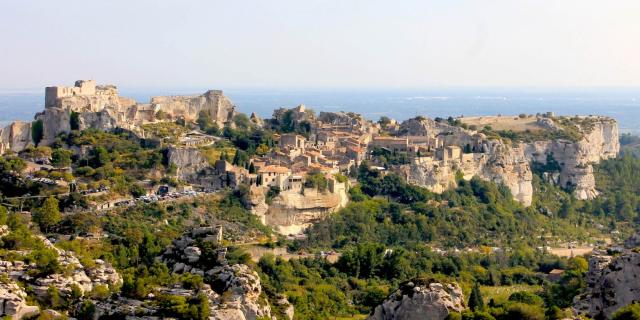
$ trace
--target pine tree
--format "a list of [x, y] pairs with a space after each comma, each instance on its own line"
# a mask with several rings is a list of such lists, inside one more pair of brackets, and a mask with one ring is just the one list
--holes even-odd
[[472, 290], [469, 298], [468, 305], [470, 309], [476, 311], [485, 309], [484, 308], [484, 304], [482, 295], [480, 291], [480, 288], [477, 282], [476, 282]]
[[51, 228], [55, 226], [60, 222], [62, 218], [61, 214], [59, 210], [58, 200], [51, 196], [46, 199], [41, 207], [34, 211], [32, 219], [43, 231], [48, 232]]

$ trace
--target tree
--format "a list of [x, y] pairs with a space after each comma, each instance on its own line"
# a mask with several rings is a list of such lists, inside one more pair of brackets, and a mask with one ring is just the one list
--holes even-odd
[[44, 129], [42, 120], [37, 120], [32, 123], [32, 139], [35, 145], [39, 144], [43, 138], [44, 134]]
[[34, 211], [32, 219], [43, 231], [48, 232], [51, 228], [55, 226], [60, 222], [62, 218], [61, 214], [59, 210], [59, 204], [57, 199], [50, 195], [44, 202], [42, 206]]
[[130, 186], [129, 191], [132, 196], [136, 198], [140, 197], [146, 194], [147, 192], [147, 190], [143, 187], [140, 185], [135, 183]]
[[256, 154], [261, 155], [261, 156], [267, 154], [270, 150], [270, 148], [265, 144], [260, 144], [256, 149]]
[[8, 213], [6, 208], [4, 206], [0, 205], [0, 225], [4, 225], [7, 224], [8, 217]]
[[111, 162], [111, 157], [109, 153], [104, 147], [100, 146], [99, 146], [92, 150], [92, 155], [90, 161], [90, 165], [94, 168], [98, 168], [104, 166], [109, 163]]
[[510, 305], [504, 318], [502, 319], [511, 320], [545, 320], [545, 315], [541, 307], [537, 306], [520, 303], [515, 303]]
[[640, 303], [633, 303], [631, 304], [626, 306], [620, 309], [613, 314], [612, 320], [640, 320]]
[[470, 309], [475, 311], [478, 310], [483, 310], [484, 308], [484, 303], [483, 299], [478, 282], [476, 282], [472, 290], [469, 298], [468, 305]]
[[67, 167], [71, 165], [72, 163], [71, 157], [72, 153], [70, 150], [67, 150], [58, 148], [54, 150], [53, 151], [51, 155], [51, 162], [54, 166], [58, 168]]
[[58, 309], [62, 307], [64, 303], [63, 299], [60, 295], [59, 290], [52, 284], [48, 287], [47, 292], [47, 293], [49, 300], [49, 302], [50, 306], [54, 309]]
[[212, 126], [213, 123], [211, 117], [208, 112], [204, 111], [206, 110], [201, 110], [198, 115], [198, 117], [196, 121], [201, 130], [205, 131]]
[[70, 117], [70, 126], [71, 130], [79, 130], [80, 128], [80, 124], [79, 113], [77, 112], [71, 112]]
[[235, 115], [233, 119], [234, 122], [237, 127], [243, 129], [248, 129], [251, 123], [250, 120], [247, 115], [243, 113], [238, 113], [240, 114]]

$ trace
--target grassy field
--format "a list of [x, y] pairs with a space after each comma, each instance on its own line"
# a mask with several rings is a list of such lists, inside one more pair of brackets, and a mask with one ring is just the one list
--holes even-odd
[[481, 129], [487, 125], [491, 126], [493, 130], [511, 130], [515, 132], [528, 130], [533, 131], [539, 130], [542, 128], [537, 124], [535, 116], [521, 118], [517, 116], [493, 116], [471, 117], [465, 117], [459, 118], [460, 121], [468, 125], [474, 125]]
[[496, 303], [504, 302], [508, 300], [509, 296], [515, 292], [523, 291], [534, 292], [542, 291], [542, 287], [538, 285], [512, 285], [510, 286], [482, 286], [480, 289], [486, 305], [493, 298]]

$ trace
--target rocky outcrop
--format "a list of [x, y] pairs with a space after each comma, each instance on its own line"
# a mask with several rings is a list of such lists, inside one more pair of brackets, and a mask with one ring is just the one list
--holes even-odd
[[71, 294], [72, 286], [74, 285], [80, 288], [82, 293], [86, 294], [90, 292], [99, 285], [108, 288], [122, 284], [122, 278], [111, 265], [100, 259], [93, 260], [93, 265], [84, 267], [74, 253], [60, 249], [54, 246], [45, 238], [41, 237], [41, 239], [48, 248], [55, 251], [58, 255], [58, 262], [65, 273], [55, 273], [33, 279], [22, 276], [21, 278], [27, 282], [33, 292], [39, 299], [44, 300], [48, 298], [49, 293], [48, 291], [49, 287], [54, 286], [62, 296], [67, 296]]
[[579, 199], [591, 199], [598, 195], [596, 188], [592, 165], [598, 163], [602, 160], [617, 157], [620, 148], [618, 126], [615, 120], [602, 117], [596, 117], [590, 121], [589, 128], [582, 128], [582, 139], [577, 141], [557, 140], [540, 141], [523, 144], [526, 156], [529, 161], [544, 164], [553, 159], [559, 166], [559, 186], [574, 190], [574, 195]]
[[27, 293], [14, 282], [9, 280], [2, 280], [0, 283], [0, 316], [6, 317], [17, 320], [37, 315], [39, 312], [39, 306], [29, 306], [26, 301]]
[[176, 173], [178, 178], [185, 181], [197, 182], [206, 176], [202, 171], [206, 169], [210, 169], [211, 165], [208, 161], [202, 154], [198, 148], [190, 147], [169, 147], [167, 153], [168, 163], [175, 165], [177, 171]]
[[260, 128], [264, 126], [264, 120], [258, 116], [255, 112], [252, 112], [249, 119], [251, 123], [255, 126]]
[[27, 264], [20, 260], [12, 261], [6, 261], [0, 260], [0, 274], [5, 275], [6, 279], [0, 279], [0, 315], [11, 316], [15, 319], [20, 319], [24, 316], [36, 314], [40, 311], [38, 307], [27, 305], [25, 300], [27, 295], [23, 289], [17, 285], [16, 281], [22, 283], [38, 300], [45, 301], [49, 300], [50, 288], [54, 287], [62, 297], [69, 296], [74, 286], [80, 289], [80, 294], [87, 294], [99, 285], [107, 288], [122, 285], [122, 278], [111, 265], [100, 259], [93, 260], [91, 266], [82, 265], [72, 252], [63, 250], [56, 247], [46, 238], [39, 236], [39, 238], [47, 248], [54, 251], [57, 255], [57, 260], [63, 272], [49, 274], [42, 276], [33, 276], [33, 272], [39, 268], [35, 263]]
[[252, 212], [258, 216], [264, 224], [273, 227], [276, 232], [285, 235], [291, 235], [300, 234], [307, 228], [313, 224], [325, 218], [330, 214], [344, 207], [348, 202], [347, 187], [345, 183], [336, 183], [332, 190], [323, 191], [319, 191], [315, 189], [305, 189], [303, 194], [299, 191], [289, 190], [280, 192], [268, 205], [265, 200], [265, 194], [266, 192], [264, 187], [251, 187], [248, 206], [251, 208]]
[[459, 312], [463, 311], [465, 307], [464, 298], [461, 288], [455, 283], [445, 284], [433, 281], [417, 279], [403, 284], [380, 305], [376, 307], [368, 319], [373, 320], [393, 320], [397, 319], [410, 320], [442, 320], [446, 318], [450, 312]]
[[18, 152], [25, 149], [29, 146], [33, 145], [31, 123], [18, 121], [12, 123], [4, 128], [0, 129], [0, 155], [8, 151]]
[[199, 96], [160, 96], [151, 98], [151, 106], [153, 110], [162, 111], [167, 116], [172, 119], [177, 119], [181, 118], [187, 121], [195, 121], [198, 119], [200, 112], [205, 112], [210, 118], [214, 122], [220, 127], [230, 124], [237, 113], [235, 105], [225, 96], [221, 90], [210, 90]]
[[640, 281], [638, 281], [638, 275], [640, 275], [640, 253], [636, 252], [629, 252], [613, 257], [598, 252], [589, 258], [589, 271], [587, 275], [587, 287], [582, 293], [574, 298], [574, 310], [580, 314], [584, 314], [596, 319], [599, 318], [610, 319], [615, 311], [627, 305], [640, 300]]
[[248, 266], [243, 264], [229, 265], [225, 257], [226, 247], [219, 246], [212, 250], [206, 250], [200, 246], [207, 242], [217, 245], [220, 237], [214, 233], [213, 228], [205, 232], [193, 232], [175, 241], [166, 250], [160, 258], [175, 273], [189, 273], [203, 276], [206, 283], [210, 284], [212, 290], [206, 292], [211, 310], [210, 319], [226, 319], [253, 320], [259, 318], [271, 318], [271, 310], [270, 306], [263, 296], [259, 275]]
[[408, 134], [420, 134], [436, 137], [440, 144], [447, 146], [451, 145], [463, 147], [468, 146], [474, 149], [474, 153], [461, 154], [459, 158], [443, 160], [432, 156], [415, 158], [409, 165], [400, 167], [399, 172], [411, 183], [425, 187], [435, 192], [441, 192], [456, 185], [455, 176], [458, 171], [462, 172], [466, 180], [474, 176], [506, 185], [511, 191], [515, 199], [527, 206], [531, 204], [533, 194], [532, 179], [532, 166], [543, 167], [553, 165], [555, 172], [548, 172], [561, 187], [573, 190], [575, 196], [580, 199], [590, 199], [598, 195], [593, 174], [593, 164], [617, 156], [619, 149], [617, 122], [609, 118], [595, 117], [589, 120], [589, 128], [582, 128], [582, 138], [577, 141], [560, 139], [529, 142], [509, 143], [494, 139], [488, 139], [483, 135], [424, 118], [405, 121], [401, 128]]
[[[279, 108], [274, 110], [272, 116], [273, 120], [280, 122], [287, 120], [291, 121], [294, 123], [299, 123], [305, 121], [312, 121], [316, 119], [315, 113], [310, 109], [309, 109], [304, 105], [302, 104], [290, 109], [284, 108]], [[284, 119], [288, 117], [290, 119]]]
[[[236, 108], [231, 101], [218, 90], [211, 90], [197, 96], [163, 96], [153, 97], [149, 104], [141, 104], [132, 99], [119, 96], [117, 88], [112, 85], [96, 86], [95, 81], [77, 81], [74, 87], [46, 87], [45, 110], [35, 115], [35, 119], [42, 122], [43, 132], [41, 144], [46, 145], [51, 144], [59, 134], [69, 132], [73, 129], [82, 130], [92, 128], [103, 130], [111, 130], [115, 128], [121, 128], [135, 132], [140, 132], [140, 126], [147, 123], [182, 120], [195, 123], [202, 111], [218, 126], [233, 125], [233, 119], [237, 113]], [[15, 122], [3, 129], [0, 135], [0, 154], [8, 150], [17, 151], [24, 150], [31, 142], [31, 123]]]
[[433, 157], [420, 157], [414, 158], [411, 164], [399, 167], [400, 172], [406, 179], [410, 183], [425, 187], [434, 192], [440, 193], [448, 189], [456, 186], [456, 172], [461, 172], [467, 181], [475, 176], [488, 180], [503, 184], [509, 188], [515, 199], [527, 206], [531, 204], [533, 193], [531, 168], [521, 148], [510, 148], [495, 141], [490, 141], [481, 146], [487, 152], [466, 154], [462, 155], [460, 159], [446, 160], [438, 160]]

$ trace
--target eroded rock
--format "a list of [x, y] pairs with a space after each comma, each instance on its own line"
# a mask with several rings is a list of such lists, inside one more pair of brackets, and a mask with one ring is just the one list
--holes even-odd
[[464, 298], [461, 288], [455, 283], [446, 284], [425, 280], [418, 279], [403, 284], [380, 305], [376, 307], [368, 319], [373, 320], [393, 320], [397, 319], [410, 320], [444, 320], [450, 312], [459, 312], [463, 311], [465, 307]]

